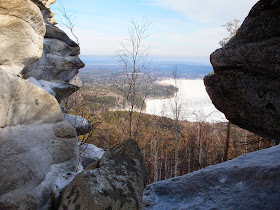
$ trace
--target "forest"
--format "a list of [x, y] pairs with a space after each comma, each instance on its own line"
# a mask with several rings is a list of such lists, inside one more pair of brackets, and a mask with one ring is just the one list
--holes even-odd
[[82, 116], [90, 122], [91, 126], [90, 133], [79, 136], [79, 140], [85, 144], [90, 143], [106, 150], [130, 137], [136, 140], [140, 147], [150, 173], [150, 183], [189, 173], [211, 165], [217, 164], [229, 160], [246, 153], [274, 146], [276, 143], [251, 133], [236, 126], [232, 125], [229, 130], [227, 122], [208, 123], [204, 117], [198, 117], [196, 122], [192, 122], [173, 119], [146, 114], [139, 110], [133, 112], [132, 125], [132, 135], [130, 135], [129, 128], [130, 111], [112, 110], [118, 101], [115, 97], [106, 95], [107, 88], [103, 89], [104, 95], [99, 95], [103, 92], [99, 89], [83, 87], [69, 98], [64, 104], [68, 109], [71, 114]]

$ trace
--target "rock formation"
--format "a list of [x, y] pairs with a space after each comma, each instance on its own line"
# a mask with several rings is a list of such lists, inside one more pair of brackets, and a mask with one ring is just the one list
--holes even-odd
[[10, 126], [0, 129], [0, 155], [1, 161], [0, 165], [1, 169], [0, 190], [0, 209], [39, 209], [46, 208], [51, 203], [51, 196], [54, 186], [55, 181], [62, 173], [74, 171], [78, 163], [78, 149], [75, 130], [66, 121], [55, 123], [51, 123], [39, 125], [24, 125]]
[[[88, 209], [89, 206], [95, 209], [102, 209], [106, 207], [116, 209], [139, 209], [142, 205], [142, 195], [147, 179], [147, 170], [139, 148], [135, 141], [129, 140], [105, 153], [100, 161], [98, 160], [104, 151], [92, 145], [88, 148], [80, 147], [88, 153], [81, 154], [81, 162], [79, 163], [79, 149], [77, 139], [77, 134], [83, 134], [89, 131], [90, 126], [87, 120], [81, 117], [62, 113], [59, 102], [76, 91], [78, 87], [69, 82], [85, 64], [79, 59], [80, 47], [73, 41], [60, 29], [55, 26], [56, 22], [53, 16], [53, 12], [47, 7], [56, 0], [0, 0], [0, 15], [1, 19], [0, 28], [0, 101], [0, 177], [0, 209], [48, 209], [53, 203], [69, 209], [76, 208]], [[61, 189], [70, 182], [69, 186], [64, 189], [60, 202], [53, 202], [58, 196]], [[82, 170], [80, 163], [90, 166], [78, 175], [77, 169]], [[75, 179], [71, 182], [76, 174]]]
[[97, 210], [110, 209], [141, 209], [142, 205], [142, 196], [144, 187], [148, 180], [148, 174], [143, 157], [137, 144], [134, 140], [129, 139], [106, 152], [104, 154], [101, 160], [90, 165], [83, 171], [75, 177], [73, 181], [64, 189], [60, 199], [56, 205], [61, 209], [93, 209]]
[[280, 203], [280, 146], [276, 146], [271, 148], [251, 153], [245, 154], [232, 160], [216, 165], [211, 166], [188, 174], [183, 176], [157, 182], [147, 186], [144, 195], [144, 203], [143, 208], [147, 210], [150, 209], [235, 209], [279, 209]]
[[32, 78], [37, 80], [41, 86], [45, 87], [49, 89], [53, 90], [54, 94], [58, 101], [60, 101], [65, 98], [66, 98], [79, 89], [78, 87], [68, 83], [77, 74], [79, 69], [84, 67], [84, 63], [79, 59], [80, 50], [79, 46], [66, 35], [67, 34], [53, 24], [57, 23], [53, 19], [53, 14], [47, 6], [52, 2], [47, 1], [43, 1], [33, 0], [40, 8], [44, 15], [44, 19], [46, 26], [46, 32], [44, 36], [44, 41], [43, 54], [41, 58], [36, 62], [32, 64], [27, 66], [20, 72], [20, 76], [25, 79]]
[[211, 56], [211, 60], [214, 70], [214, 74], [205, 77], [204, 82], [209, 95], [217, 109], [224, 113], [228, 120], [241, 127], [265, 137], [275, 140], [280, 141], [280, 94], [279, 90], [280, 86], [279, 74], [280, 68], [280, 0], [260, 0], [252, 9], [234, 38], [233, 38], [221, 49], [216, 50]]
[[[1, 19], [0, 28], [0, 132], [0, 169], [0, 187], [0, 209], [38, 209], [47, 208], [50, 204], [55, 181], [62, 173], [74, 171], [78, 163], [78, 149], [77, 136], [74, 129], [64, 118], [57, 100], [50, 93], [57, 96], [58, 100], [68, 96], [73, 89], [73, 85], [67, 83], [72, 76], [83, 64], [78, 58], [79, 50], [78, 46], [69, 46], [56, 39], [44, 39], [46, 29], [45, 24], [54, 25], [53, 13], [46, 7], [53, 1], [25, 0], [0, 0], [0, 15]], [[56, 66], [62, 69], [45, 73], [37, 62], [42, 63], [42, 53], [46, 57], [50, 54], [55, 57], [69, 59], [68, 71], [63, 66]], [[30, 75], [29, 80], [25, 80], [27, 71]], [[74, 56], [74, 65], [69, 56]], [[65, 33], [60, 40], [65, 40]], [[48, 65], [49, 59], [44, 65]], [[33, 68], [37, 64], [37, 69]]]
[[20, 73], [23, 68], [33, 63], [40, 58], [42, 54], [43, 44], [43, 37], [46, 31], [45, 26], [43, 21], [43, 17], [40, 11], [36, 5], [29, 0], [16, 0], [12, 1], [8, 0], [1, 0], [0, 5], [0, 15], [1, 19], [0, 26], [1, 31], [0, 34], [0, 47], [1, 51], [0, 62], [0, 68], [12, 74], [17, 75]]

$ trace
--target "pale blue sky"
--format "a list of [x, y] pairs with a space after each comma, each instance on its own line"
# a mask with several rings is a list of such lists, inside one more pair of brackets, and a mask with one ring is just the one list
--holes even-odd
[[[258, 0], [105, 0], [57, 0], [57, 2], [61, 2], [70, 14], [76, 15], [76, 24], [75, 31], [79, 38], [81, 46], [81, 51], [82, 55], [100, 55], [98, 56], [113, 55], [120, 47], [120, 43], [128, 34], [128, 26], [130, 18], [139, 19], [146, 18], [152, 22], [149, 32], [150, 53], [154, 56], [160, 56], [177, 57], [183, 60], [200, 60], [207, 61], [209, 56], [215, 49], [219, 48], [218, 42], [227, 34], [225, 30], [221, 25], [236, 18], [243, 21], [252, 7]], [[57, 15], [55, 16], [59, 21], [58, 11], [55, 9], [60, 5], [57, 3], [51, 7]]]

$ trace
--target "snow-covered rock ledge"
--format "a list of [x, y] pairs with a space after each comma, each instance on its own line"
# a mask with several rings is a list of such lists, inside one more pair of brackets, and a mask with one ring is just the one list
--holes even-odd
[[182, 176], [154, 183], [147, 186], [144, 195], [143, 209], [206, 209], [280, 209], [280, 146], [276, 146], [271, 148], [262, 150], [256, 152], [245, 154], [232, 160], [216, 165], [210, 166], [201, 170]]

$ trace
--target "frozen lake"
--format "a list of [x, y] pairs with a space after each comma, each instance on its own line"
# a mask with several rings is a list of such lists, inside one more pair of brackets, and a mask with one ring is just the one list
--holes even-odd
[[[223, 113], [217, 110], [212, 103], [207, 93], [204, 85], [203, 80], [192, 80], [180, 79], [176, 81], [178, 90], [177, 97], [166, 99], [146, 99], [146, 113], [169, 117], [175, 119], [175, 104], [176, 100], [180, 111], [179, 116], [180, 120], [198, 121], [217, 122], [225, 122], [227, 121]], [[175, 87], [175, 81], [171, 79], [169, 80], [163, 80], [158, 82], [159, 84], [174, 85]]]

